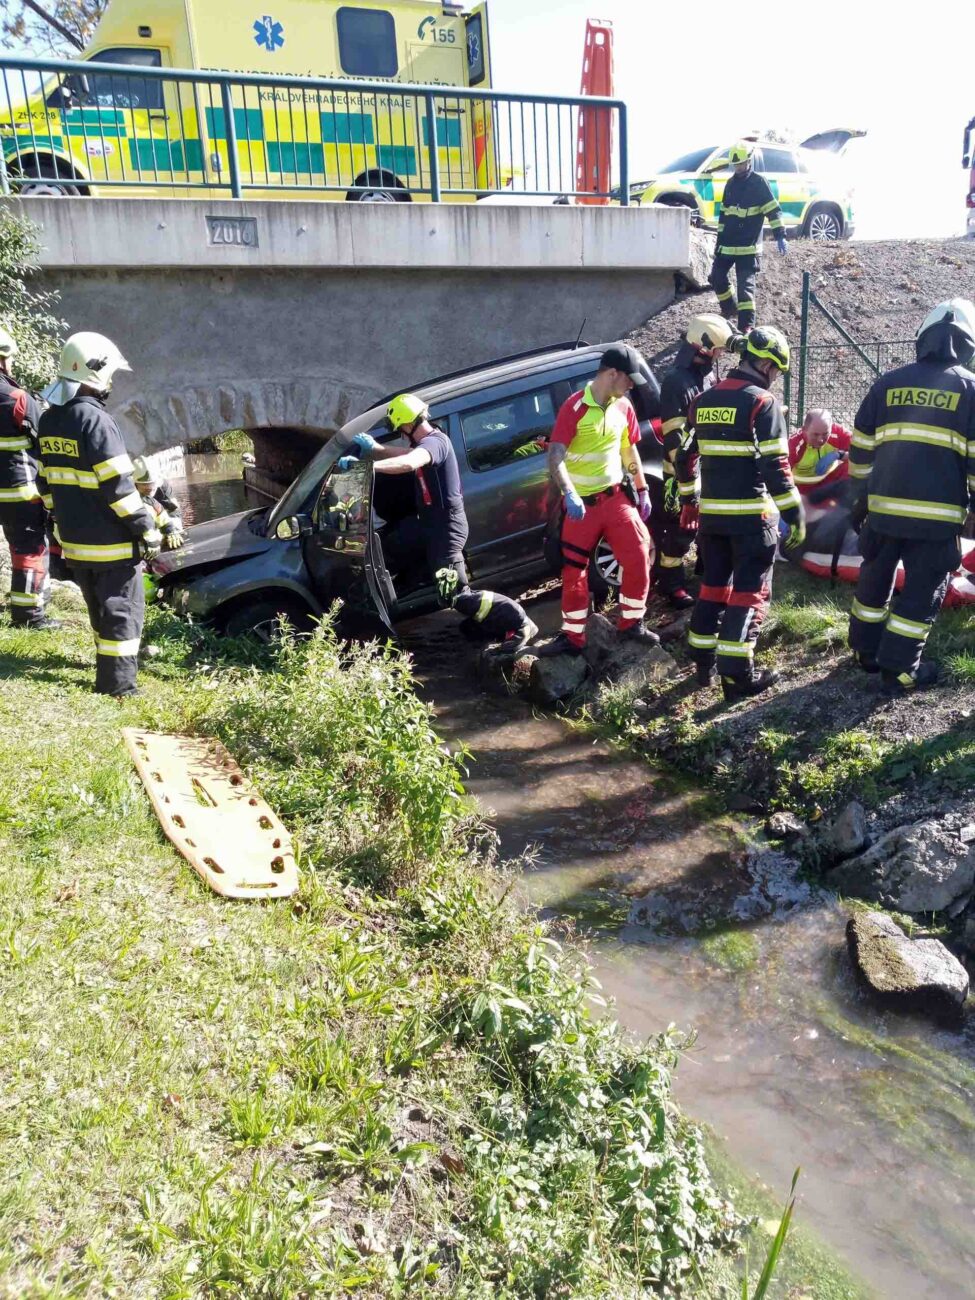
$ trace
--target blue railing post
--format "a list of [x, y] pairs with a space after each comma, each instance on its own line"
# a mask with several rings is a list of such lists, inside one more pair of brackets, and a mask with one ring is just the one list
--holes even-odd
[[427, 94], [425, 98], [428, 129], [428, 159], [430, 171], [430, 185], [431, 201], [436, 203], [441, 201], [441, 184], [439, 154], [439, 135], [435, 99], [432, 94]]
[[221, 95], [223, 110], [228, 157], [229, 177], [232, 197], [238, 199], [242, 197], [237, 148], [237, 138], [232, 99], [232, 87], [226, 80], [221, 83]]
[[619, 140], [620, 162], [619, 170], [621, 195], [620, 200], [621, 206], [630, 206], [628, 154], [628, 132], [627, 109], [625, 104], [619, 104]]

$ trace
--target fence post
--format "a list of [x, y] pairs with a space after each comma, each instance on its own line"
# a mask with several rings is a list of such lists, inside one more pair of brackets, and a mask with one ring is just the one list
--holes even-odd
[[5, 197], [9, 197], [11, 192], [6, 161], [2, 152], [0, 152], [0, 194]]
[[618, 110], [619, 115], [620, 185], [621, 195], [620, 200], [621, 206], [629, 206], [630, 202], [629, 183], [628, 151], [628, 133], [627, 108], [625, 104], [620, 104]]
[[806, 367], [808, 340], [808, 326], [811, 277], [809, 271], [803, 272], [799, 358], [798, 401], [797, 422], [801, 424], [805, 413]]
[[433, 94], [427, 94], [425, 98], [428, 129], [428, 160], [430, 172], [430, 183], [431, 201], [436, 203], [441, 201], [441, 184], [439, 158], [439, 136], [434, 98]]
[[232, 91], [229, 83], [224, 80], [221, 84], [221, 93], [227, 145], [230, 189], [232, 197], [239, 200], [242, 196], [237, 149], [237, 138], [232, 99]]

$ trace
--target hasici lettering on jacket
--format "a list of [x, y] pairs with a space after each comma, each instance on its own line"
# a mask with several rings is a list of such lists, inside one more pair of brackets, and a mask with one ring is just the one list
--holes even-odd
[[705, 406], [698, 409], [693, 420], [696, 426], [712, 424], [731, 425], [735, 423], [736, 411], [733, 407], [711, 407]]
[[961, 393], [953, 391], [923, 388], [889, 388], [885, 396], [888, 406], [912, 406], [951, 411], [957, 410]]

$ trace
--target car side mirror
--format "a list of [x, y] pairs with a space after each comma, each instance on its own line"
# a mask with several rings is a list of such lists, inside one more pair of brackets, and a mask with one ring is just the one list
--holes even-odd
[[278, 524], [275, 530], [275, 537], [280, 540], [292, 540], [308, 536], [314, 531], [311, 519], [306, 515], [294, 515], [282, 519]]

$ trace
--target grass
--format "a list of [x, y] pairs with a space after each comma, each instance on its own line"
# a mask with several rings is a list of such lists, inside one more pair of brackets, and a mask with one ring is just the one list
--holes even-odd
[[[670, 1077], [682, 1043], [673, 1033], [633, 1045], [606, 1014], [584, 958], [507, 900], [512, 876], [493, 859], [491, 830], [471, 820], [458, 763], [434, 734], [403, 659], [373, 650], [344, 651], [327, 632], [254, 665], [248, 646], [217, 643], [155, 611], [150, 634], [162, 652], [142, 674], [143, 697], [121, 705], [91, 694], [91, 638], [78, 604], [59, 594], [64, 631], [42, 636], [0, 627], [0, 848], [0, 1042], [0, 1295], [19, 1298], [119, 1296], [173, 1300], [221, 1295], [296, 1300], [316, 1295], [497, 1297], [582, 1296], [619, 1300], [657, 1293], [709, 1296], [741, 1244], [744, 1222], [712, 1186], [700, 1137], [671, 1103]], [[294, 831], [303, 879], [290, 903], [227, 903], [210, 894], [162, 837], [120, 739], [122, 725], [220, 735]]]

